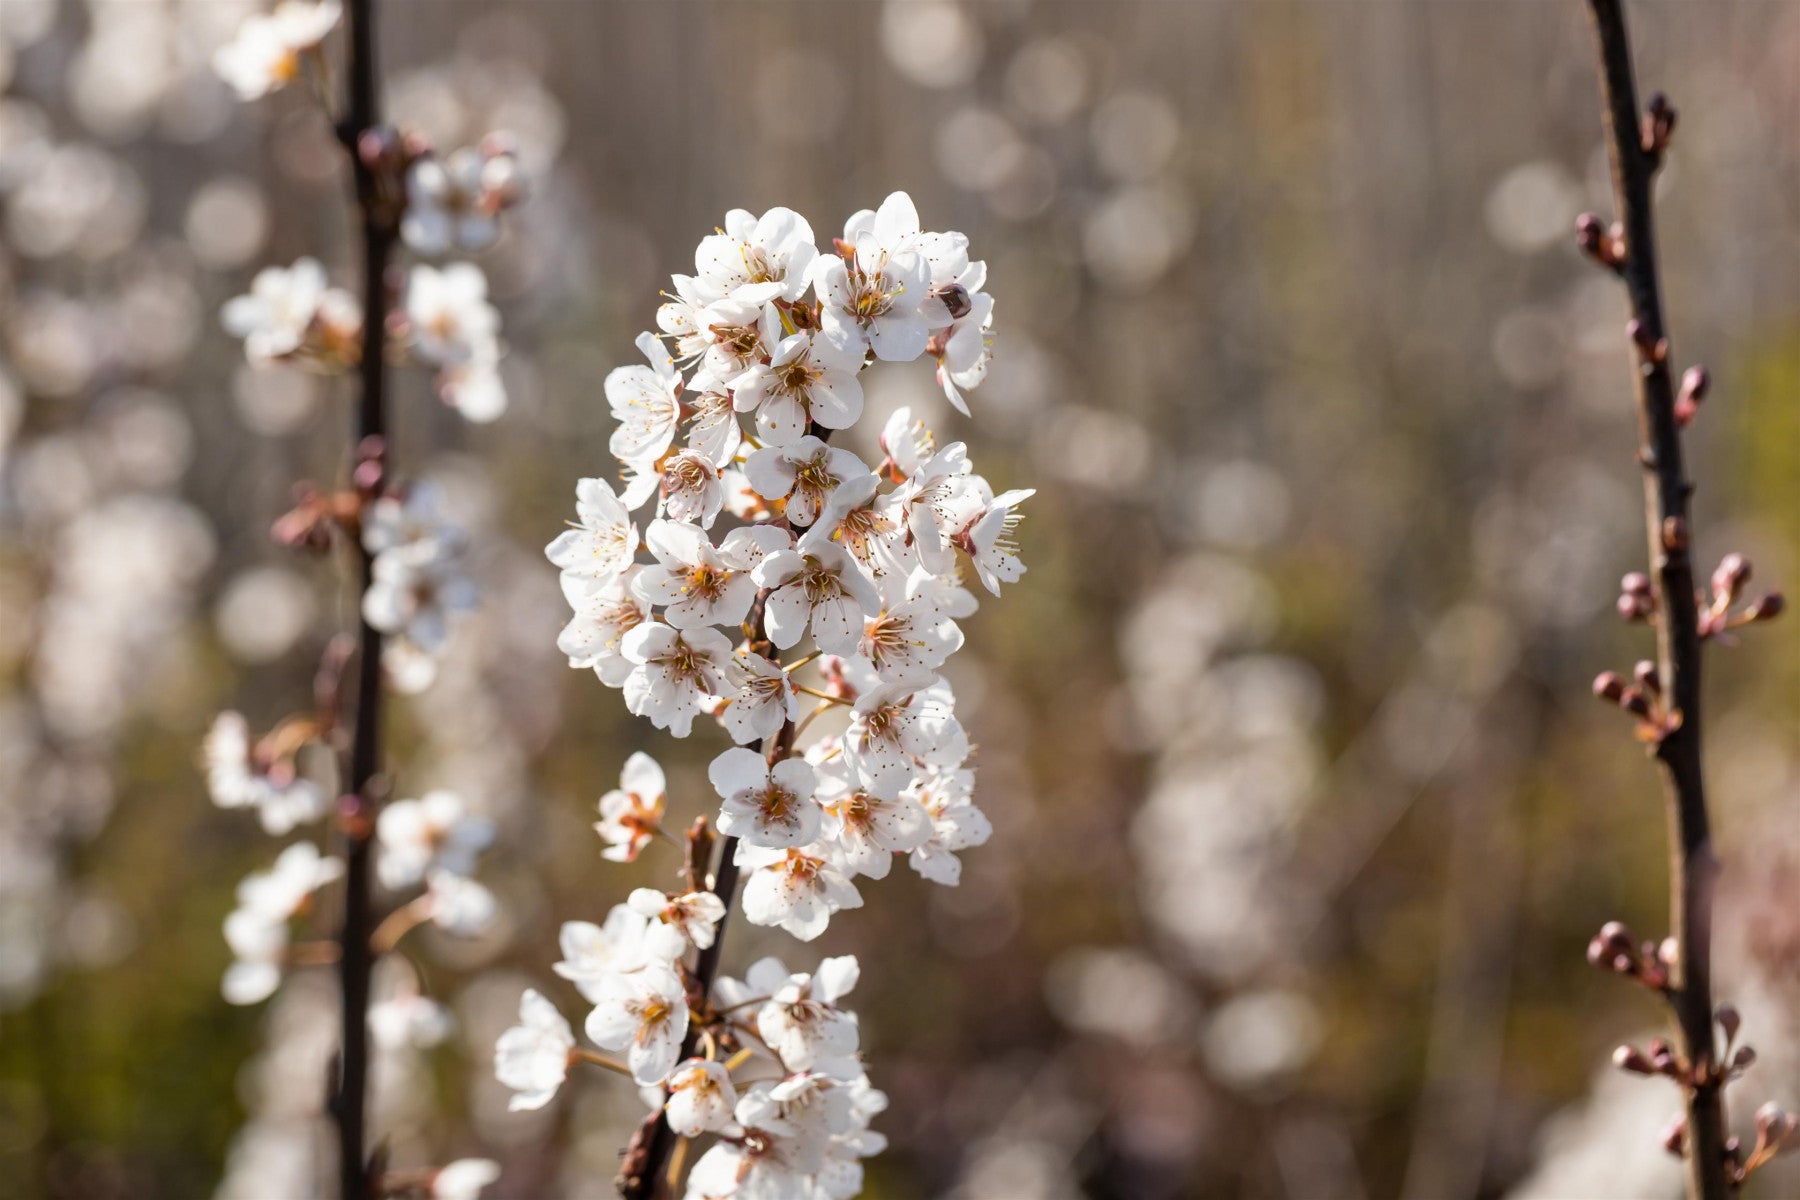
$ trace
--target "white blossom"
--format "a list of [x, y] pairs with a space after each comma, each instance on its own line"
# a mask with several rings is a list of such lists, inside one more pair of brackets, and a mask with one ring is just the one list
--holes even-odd
[[552, 967], [557, 974], [571, 981], [588, 1001], [595, 1002], [606, 979], [615, 975], [632, 973], [653, 965], [666, 966], [686, 949], [678, 931], [669, 930], [623, 903], [612, 908], [602, 925], [581, 921], [564, 922], [559, 933], [559, 945], [564, 958]]
[[407, 171], [407, 204], [400, 231], [408, 246], [422, 255], [437, 256], [453, 251], [476, 252], [491, 246], [499, 236], [498, 208], [507, 195], [492, 186], [488, 157], [475, 147], [462, 147], [443, 157], [428, 154], [414, 161]]
[[315, 890], [341, 876], [343, 869], [342, 861], [322, 856], [312, 843], [300, 842], [285, 848], [268, 871], [252, 873], [237, 885], [237, 907], [225, 918], [223, 934], [236, 959], [223, 976], [222, 991], [227, 1002], [239, 1005], [253, 1004], [267, 998], [279, 986], [282, 965], [289, 942], [289, 922], [307, 906]]
[[869, 346], [882, 361], [910, 361], [925, 353], [932, 329], [950, 325], [950, 315], [943, 302], [932, 295], [932, 265], [917, 249], [919, 226], [916, 210], [905, 193], [896, 191], [866, 221], [855, 216], [846, 227], [844, 239], [854, 247], [848, 259], [828, 254], [815, 261], [813, 278], [823, 305], [824, 330]]
[[796, 302], [806, 290], [808, 271], [817, 254], [812, 229], [803, 217], [789, 209], [777, 207], [758, 217], [737, 208], [727, 213], [723, 230], [702, 239], [696, 251], [696, 273], [720, 294], [750, 304], [764, 304], [776, 300]]
[[284, 836], [298, 826], [321, 818], [328, 811], [330, 798], [323, 787], [298, 773], [291, 756], [272, 764], [258, 764], [246, 721], [239, 713], [229, 711], [218, 714], [205, 738], [203, 749], [210, 797], [221, 808], [255, 808], [265, 831], [274, 836]]
[[849, 553], [815, 531], [802, 538], [796, 549], [771, 553], [753, 573], [757, 586], [772, 590], [763, 611], [770, 640], [780, 649], [795, 646], [810, 628], [820, 648], [839, 655], [853, 653], [866, 617], [879, 610], [879, 595]]
[[453, 1161], [438, 1169], [432, 1177], [429, 1189], [430, 1200], [477, 1200], [484, 1188], [498, 1180], [501, 1172], [499, 1163], [489, 1159], [467, 1158]]
[[669, 1127], [680, 1137], [694, 1137], [702, 1133], [722, 1130], [730, 1124], [738, 1098], [729, 1073], [722, 1062], [690, 1058], [674, 1070], [668, 1078], [668, 1098], [664, 1106]]
[[630, 565], [639, 545], [639, 534], [626, 507], [606, 482], [597, 478], [583, 478], [577, 483], [577, 523], [546, 546], [546, 555], [562, 572], [584, 579], [603, 582], [615, 577]]
[[655, 335], [647, 332], [638, 336], [636, 345], [651, 365], [629, 365], [613, 369], [604, 380], [604, 392], [618, 426], [611, 435], [609, 446], [615, 458], [633, 462], [660, 458], [671, 446], [680, 416], [682, 380], [673, 360]]
[[725, 494], [720, 470], [707, 456], [689, 451], [681, 451], [665, 458], [656, 477], [660, 512], [677, 521], [696, 523], [703, 528], [711, 528], [724, 506]]
[[[631, 910], [661, 925], [678, 936], [683, 942], [682, 953], [688, 945], [699, 950], [713, 945], [717, 925], [726, 913], [725, 902], [711, 891], [686, 892], [672, 895], [650, 888], [637, 888], [629, 895], [627, 905]], [[657, 935], [659, 939], [665, 935], [659, 930]]]
[[674, 737], [689, 736], [694, 716], [700, 712], [704, 701], [724, 690], [723, 669], [731, 657], [731, 642], [712, 628], [680, 630], [661, 622], [637, 625], [623, 636], [621, 651], [634, 666], [623, 687], [627, 706], [636, 715], [649, 717], [658, 728], [667, 728]]
[[433, 868], [464, 876], [473, 872], [477, 856], [494, 840], [493, 821], [473, 812], [460, 794], [440, 788], [417, 799], [396, 800], [387, 804], [377, 817], [376, 834], [378, 847], [377, 874], [385, 888], [400, 889], [420, 883]]
[[685, 989], [674, 971], [662, 966], [650, 966], [635, 973], [609, 976], [599, 984], [595, 1005], [584, 1025], [589, 1038], [604, 1049], [624, 1052], [635, 1081], [645, 1086], [663, 1083], [677, 1063], [690, 1020]]
[[719, 831], [753, 846], [780, 848], [801, 846], [816, 839], [820, 826], [822, 813], [814, 800], [815, 772], [803, 759], [787, 758], [771, 766], [760, 753], [741, 747], [733, 747], [720, 754], [709, 767], [709, 779], [724, 802], [717, 822]]
[[932, 835], [934, 825], [917, 798], [899, 790], [884, 796], [847, 777], [847, 772], [826, 774], [817, 798], [824, 814], [824, 836], [836, 845], [846, 867], [853, 873], [879, 879], [886, 877], [895, 854], [908, 854], [922, 846]]
[[771, 990], [770, 999], [757, 1011], [757, 1032], [790, 1071], [807, 1072], [822, 1062], [848, 1059], [858, 1051], [859, 1033], [855, 1015], [838, 1007], [836, 1002], [853, 989], [860, 975], [859, 964], [853, 955], [823, 959], [813, 973], [792, 974]]
[[874, 480], [866, 465], [852, 451], [828, 445], [809, 434], [788, 444], [767, 446], [752, 453], [745, 462], [744, 472], [751, 485], [762, 498], [771, 503], [785, 500], [784, 513], [795, 526], [810, 526], [814, 524], [827, 497], [847, 481]]
[[929, 574], [920, 569], [909, 579], [903, 600], [884, 607], [867, 620], [857, 650], [871, 662], [884, 683], [927, 685], [947, 658], [963, 645], [962, 631], [944, 610]]
[[233, 40], [217, 50], [212, 59], [215, 71], [246, 101], [258, 99], [293, 82], [302, 72], [302, 55], [316, 50], [341, 18], [341, 5], [335, 0], [308, 3], [304, 0], [283, 0], [270, 13], [247, 16]]
[[731, 381], [737, 411], [755, 414], [757, 434], [769, 446], [784, 446], [800, 440], [812, 423], [833, 430], [849, 428], [861, 417], [864, 393], [856, 377], [864, 362], [865, 345], [840, 332], [807, 330], [783, 338], [775, 348], [767, 364], [756, 363]]
[[551, 1100], [566, 1078], [571, 1054], [576, 1044], [570, 1025], [553, 1004], [534, 990], [526, 989], [520, 1000], [520, 1024], [505, 1031], [498, 1040], [495, 1050], [495, 1071], [499, 1082], [516, 1092], [508, 1102], [512, 1111], [540, 1109]]
[[480, 268], [471, 263], [458, 262], [440, 269], [422, 264], [414, 265], [409, 273], [402, 305], [413, 350], [424, 363], [436, 367], [450, 367], [466, 363], [494, 350], [499, 328], [499, 314], [487, 299], [487, 280]]
[[569, 573], [562, 575], [563, 591], [576, 612], [558, 636], [558, 646], [573, 667], [591, 668], [607, 686], [622, 687], [635, 667], [622, 653], [623, 637], [632, 629], [653, 619], [650, 604], [636, 596], [635, 575], [641, 568], [630, 565], [612, 579], [596, 584]]
[[758, 590], [750, 575], [750, 563], [732, 548], [715, 548], [702, 530], [688, 523], [658, 519], [647, 528], [644, 541], [658, 562], [639, 573], [637, 585], [640, 595], [654, 605], [663, 607], [663, 619], [680, 630], [717, 625], [735, 626], [742, 623]]
[[458, 558], [436, 543], [411, 543], [380, 552], [373, 562], [371, 583], [362, 600], [363, 618], [378, 631], [403, 637], [413, 646], [428, 653], [435, 652], [447, 642], [451, 617], [474, 609], [477, 595], [472, 581], [463, 572]]
[[253, 279], [250, 291], [227, 302], [221, 312], [222, 324], [229, 333], [244, 340], [246, 356], [253, 365], [288, 363], [320, 371], [334, 371], [355, 363], [360, 356], [361, 313], [359, 303], [346, 291], [328, 286], [324, 268], [317, 260], [302, 257], [289, 268], [271, 267], [263, 269]]
[[775, 736], [785, 722], [797, 720], [799, 716], [798, 694], [793, 680], [778, 664], [756, 653], [737, 653], [726, 665], [724, 673], [727, 685], [727, 703], [720, 714], [721, 723], [739, 745]]
[[663, 769], [648, 755], [640, 751], [632, 753], [623, 766], [619, 787], [602, 796], [598, 804], [601, 819], [594, 827], [607, 844], [601, 855], [609, 861], [632, 862], [659, 831], [666, 804], [666, 783]]
[[742, 898], [744, 913], [750, 924], [781, 927], [801, 941], [811, 941], [824, 932], [834, 911], [862, 907], [862, 897], [845, 873], [830, 859], [827, 848], [816, 845], [803, 848], [776, 849], [739, 842], [736, 863], [749, 871]]
[[432, 923], [445, 932], [457, 937], [477, 937], [490, 930], [498, 915], [498, 900], [486, 886], [464, 875], [435, 866], [426, 873], [426, 883]]
[[967, 553], [974, 562], [979, 580], [992, 594], [999, 595], [1001, 583], [1016, 582], [1026, 571], [1012, 535], [1023, 516], [1015, 510], [1017, 505], [1035, 493], [1033, 489], [1015, 489], [992, 497], [985, 482], [976, 477], [979, 495], [987, 498], [954, 536], [955, 543]]
[[931, 817], [931, 836], [910, 854], [909, 863], [918, 874], [935, 883], [953, 887], [960, 882], [961, 864], [956, 855], [960, 851], [985, 844], [992, 835], [991, 822], [971, 801], [973, 774], [965, 769], [924, 773], [908, 787], [906, 794], [917, 800]]

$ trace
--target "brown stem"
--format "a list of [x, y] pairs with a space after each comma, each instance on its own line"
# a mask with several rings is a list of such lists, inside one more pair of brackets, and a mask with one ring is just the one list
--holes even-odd
[[[373, 962], [371, 937], [374, 921], [371, 882], [374, 799], [371, 786], [380, 768], [382, 636], [364, 620], [360, 624], [357, 696], [344, 817], [346, 896], [341, 944], [342, 1029], [337, 1092], [331, 1106], [337, 1123], [341, 1200], [367, 1200], [372, 1194], [367, 1148], [366, 1109], [369, 1064], [367, 1015]], [[373, 439], [386, 439], [386, 277], [396, 234], [394, 216], [383, 203], [376, 165], [360, 151], [364, 137], [380, 123], [374, 0], [348, 0], [345, 10], [348, 35], [347, 102], [339, 133], [351, 160], [362, 239], [362, 286], [363, 322], [360, 361], [360, 394], [352, 442], [353, 455], [365, 454]], [[372, 556], [359, 544], [360, 590], [366, 593], [372, 581]]]
[[1695, 1068], [1685, 1090], [1687, 1188], [1689, 1197], [1722, 1200], [1730, 1194], [1722, 1098], [1714, 1064], [1711, 964], [1711, 900], [1717, 867], [1711, 840], [1701, 761], [1701, 654], [1690, 543], [1689, 498], [1692, 488], [1685, 475], [1655, 257], [1652, 188], [1658, 155], [1644, 145], [1622, 0], [1588, 0], [1596, 36], [1615, 199], [1624, 232], [1624, 260], [1620, 267], [1636, 326], [1636, 396], [1645, 484], [1645, 507], [1651, 574], [1659, 601], [1658, 640], [1659, 674], [1678, 724], [1658, 741], [1656, 755], [1664, 779], [1670, 837], [1671, 928], [1676, 950], [1670, 992], [1682, 1056]]

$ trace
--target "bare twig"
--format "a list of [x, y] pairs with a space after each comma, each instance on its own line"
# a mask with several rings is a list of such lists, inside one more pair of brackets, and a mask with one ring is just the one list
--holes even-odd
[[[341, 1200], [367, 1200], [372, 1195], [367, 1146], [368, 1033], [367, 1018], [374, 954], [370, 946], [374, 917], [371, 887], [374, 787], [381, 763], [382, 635], [365, 621], [361, 622], [356, 706], [346, 796], [339, 816], [346, 843], [346, 896], [341, 944], [342, 1025], [338, 1089], [332, 1105], [338, 1128]], [[351, 160], [362, 239], [362, 283], [363, 325], [360, 361], [360, 393], [352, 442], [354, 456], [366, 463], [374, 454], [387, 463], [386, 360], [387, 271], [396, 235], [394, 215], [383, 199], [379, 163], [370, 143], [378, 139], [380, 119], [374, 0], [349, 0], [345, 8], [348, 33], [347, 101], [339, 134]], [[363, 593], [372, 583], [372, 556], [358, 543]]]
[[1701, 760], [1701, 651], [1690, 543], [1689, 496], [1656, 264], [1651, 186], [1674, 117], [1659, 96], [1644, 113], [1637, 103], [1628, 35], [1620, 0], [1589, 0], [1597, 44], [1605, 119], [1620, 232], [1616, 268], [1629, 296], [1651, 577], [1657, 603], [1658, 676], [1671, 719], [1653, 745], [1665, 784], [1670, 842], [1672, 962], [1669, 995], [1678, 1031], [1678, 1051], [1689, 1067], [1684, 1085], [1687, 1189], [1690, 1197], [1721, 1200], [1730, 1193], [1720, 1075], [1715, 1069], [1711, 972], [1711, 902], [1717, 866], [1711, 839]]

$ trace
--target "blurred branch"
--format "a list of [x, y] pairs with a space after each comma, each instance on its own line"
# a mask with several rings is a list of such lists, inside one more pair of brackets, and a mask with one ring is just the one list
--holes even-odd
[[1622, 0], [1589, 0], [1596, 38], [1605, 119], [1620, 236], [1611, 240], [1615, 268], [1628, 291], [1632, 315], [1630, 334], [1636, 357], [1635, 380], [1651, 576], [1658, 604], [1656, 680], [1666, 700], [1668, 720], [1653, 744], [1665, 785], [1670, 835], [1671, 933], [1673, 941], [1669, 996], [1679, 1033], [1679, 1051], [1689, 1068], [1685, 1081], [1687, 1189], [1691, 1197], [1719, 1200], [1730, 1193], [1720, 1077], [1714, 1066], [1711, 966], [1711, 899], [1717, 866], [1711, 839], [1701, 760], [1701, 649], [1690, 546], [1689, 500], [1692, 488], [1685, 474], [1655, 255], [1651, 188], [1674, 117], [1659, 95], [1645, 114], [1639, 111]]
[[[382, 635], [362, 618], [354, 727], [347, 790], [341, 824], [346, 838], [346, 896], [341, 944], [342, 1023], [339, 1085], [332, 1107], [338, 1128], [341, 1200], [364, 1200], [372, 1194], [367, 1151], [366, 1110], [368, 1083], [368, 1009], [374, 953], [370, 944], [374, 921], [371, 887], [374, 788], [381, 761]], [[360, 393], [352, 445], [359, 473], [372, 462], [376, 473], [386, 473], [386, 357], [387, 271], [397, 231], [392, 211], [383, 201], [378, 170], [381, 138], [375, 28], [376, 0], [349, 0], [345, 10], [348, 32], [347, 104], [339, 134], [351, 160], [362, 239], [362, 289], [363, 323], [360, 362]], [[359, 539], [360, 587], [365, 594], [372, 583], [373, 557]], [[372, 490], [377, 481], [357, 478], [358, 487]]]

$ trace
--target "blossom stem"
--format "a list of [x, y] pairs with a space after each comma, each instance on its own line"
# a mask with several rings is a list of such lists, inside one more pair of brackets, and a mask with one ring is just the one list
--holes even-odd
[[378, 957], [391, 952], [407, 933], [430, 920], [433, 909], [433, 897], [428, 892], [396, 909], [383, 919], [370, 936], [371, 952]]
[[831, 705], [851, 706], [851, 701], [824, 691], [807, 686], [795, 684], [794, 689], [798, 692], [813, 696]]
[[577, 1047], [569, 1051], [570, 1062], [585, 1062], [628, 1077], [632, 1076], [630, 1068], [617, 1060], [585, 1048]]
[[337, 943], [330, 941], [309, 941], [294, 944], [288, 948], [285, 957], [286, 964], [293, 967], [318, 966], [336, 964], [341, 956], [341, 949]]
[[1615, 198], [1624, 233], [1624, 257], [1617, 270], [1628, 292], [1634, 324], [1635, 383], [1651, 573], [1659, 602], [1658, 675], [1678, 724], [1662, 733], [1654, 747], [1664, 782], [1670, 834], [1671, 932], [1675, 949], [1668, 992], [1677, 1025], [1680, 1055], [1693, 1067], [1684, 1083], [1686, 1185], [1692, 1200], [1722, 1200], [1731, 1193], [1720, 1075], [1714, 1068], [1711, 903], [1717, 871], [1701, 766], [1701, 651], [1689, 535], [1689, 483], [1685, 474], [1655, 257], [1652, 194], [1660, 147], [1646, 145], [1635, 87], [1629, 40], [1621, 0], [1590, 0]]
[[[360, 623], [357, 695], [344, 815], [346, 900], [340, 937], [341, 1027], [337, 1090], [330, 1106], [338, 1128], [340, 1200], [368, 1200], [372, 1193], [367, 1151], [366, 1112], [369, 1068], [368, 1013], [374, 957], [371, 940], [374, 917], [371, 885], [376, 781], [381, 765], [382, 635], [364, 619]], [[345, 9], [348, 43], [346, 79], [347, 99], [338, 133], [350, 159], [362, 240], [362, 323], [360, 357], [360, 392], [352, 441], [353, 455], [363, 460], [378, 448], [386, 464], [387, 272], [397, 232], [394, 215], [383, 202], [374, 160], [362, 152], [362, 142], [380, 123], [376, 34], [376, 0], [348, 0]], [[373, 583], [373, 557], [358, 539], [361, 594]]]
[[676, 1187], [680, 1179], [691, 1142], [691, 1138], [683, 1137], [678, 1140], [671, 1153], [665, 1179], [666, 1185], [672, 1190]]

